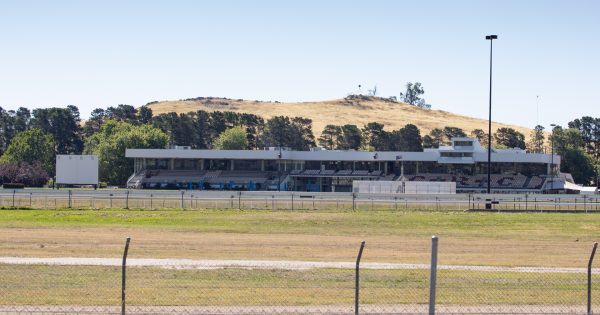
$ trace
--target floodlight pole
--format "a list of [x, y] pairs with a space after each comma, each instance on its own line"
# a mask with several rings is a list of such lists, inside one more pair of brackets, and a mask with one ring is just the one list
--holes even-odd
[[556, 124], [551, 124], [550, 126], [552, 127], [551, 142], [551, 165], [550, 169], [551, 181], [551, 186], [550, 190], [553, 191], [554, 185], [553, 186], [554, 178], [554, 127], [556, 127]]
[[491, 127], [492, 97], [492, 62], [493, 40], [499, 37], [496, 35], [489, 35], [484, 38], [490, 41], [490, 78], [489, 83], [490, 81], [489, 94], [489, 109], [488, 132], [488, 149], [487, 172], [487, 193], [490, 194], [491, 192], [491, 148], [492, 144], [491, 137], [492, 131]]

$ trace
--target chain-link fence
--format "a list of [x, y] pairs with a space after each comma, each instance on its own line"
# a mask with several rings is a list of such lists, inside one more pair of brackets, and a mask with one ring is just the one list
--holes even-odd
[[369, 242], [362, 251], [356, 243], [356, 256], [343, 261], [214, 260], [168, 259], [137, 258], [135, 239], [129, 250], [129, 257], [99, 258], [54, 257], [50, 258], [0, 257], [0, 314], [289, 314], [425, 314], [434, 311], [441, 314], [477, 314], [481, 313], [528, 314], [587, 314], [600, 309], [600, 291], [594, 289], [600, 282], [600, 272], [591, 268], [592, 256], [589, 250], [581, 251], [581, 262], [589, 262], [589, 266], [571, 267], [527, 267], [444, 264], [443, 239], [440, 243], [440, 255], [431, 248], [419, 248], [431, 256], [431, 260], [417, 263], [397, 263], [380, 262], [369, 259]]
[[64, 208], [93, 209], [121, 208], [130, 209], [229, 209], [290, 210], [387, 210], [395, 211], [404, 210], [462, 210], [524, 212], [600, 212], [600, 195], [559, 195], [525, 194], [427, 194], [421, 195], [397, 194], [320, 193], [308, 192], [259, 192], [237, 191], [201, 191], [187, 190], [183, 191], [117, 190], [14, 190], [0, 189], [0, 207], [19, 208], [53, 209]]

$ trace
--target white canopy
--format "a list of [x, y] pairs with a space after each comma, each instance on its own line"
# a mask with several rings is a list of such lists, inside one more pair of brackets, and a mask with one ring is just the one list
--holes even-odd
[[597, 188], [595, 187], [587, 187], [578, 185], [573, 183], [567, 182], [565, 182], [564, 185], [564, 189], [566, 189], [578, 191], [582, 194], [594, 194], [597, 192]]

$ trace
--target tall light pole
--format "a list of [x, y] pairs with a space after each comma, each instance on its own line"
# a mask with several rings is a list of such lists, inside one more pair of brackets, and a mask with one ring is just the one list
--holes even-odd
[[490, 78], [489, 83], [490, 81], [489, 94], [489, 109], [488, 132], [488, 150], [487, 173], [487, 193], [490, 194], [491, 192], [491, 148], [492, 144], [491, 137], [492, 131], [491, 127], [492, 97], [492, 61], [493, 41], [499, 37], [496, 35], [487, 35], [485, 38], [490, 41]]
[[551, 185], [550, 189], [551, 191], [553, 190], [554, 176], [554, 161], [553, 163], [554, 157], [554, 138], [553, 133], [554, 135], [554, 129], [556, 126], [556, 124], [550, 124], [551, 128], [552, 126], [551, 143], [551, 165], [550, 169], [551, 181]]

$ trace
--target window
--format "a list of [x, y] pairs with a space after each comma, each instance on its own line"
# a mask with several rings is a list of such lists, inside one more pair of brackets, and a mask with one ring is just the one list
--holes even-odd
[[473, 146], [473, 141], [454, 141], [454, 146]]

